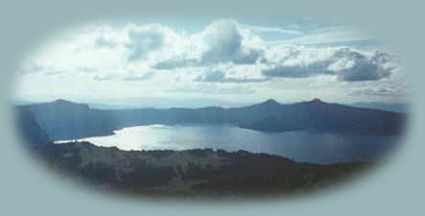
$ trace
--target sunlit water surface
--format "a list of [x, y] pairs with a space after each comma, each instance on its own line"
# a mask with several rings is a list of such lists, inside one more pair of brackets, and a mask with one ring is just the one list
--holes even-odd
[[[114, 146], [124, 150], [182, 150], [202, 148], [222, 149], [228, 151], [244, 150], [256, 153], [266, 153], [279, 155], [299, 161], [327, 164], [328, 163], [358, 161], [378, 161], [383, 159], [397, 144], [400, 138], [396, 136], [382, 136], [348, 135], [295, 131], [276, 133], [269, 133], [229, 126], [191, 125], [176, 125], [172, 126], [160, 125], [149, 125], [124, 128], [120, 130], [114, 131], [114, 135], [83, 138], [78, 141], [87, 141], [99, 146], [111, 147]], [[58, 141], [55, 143], [59, 144], [68, 141]]]

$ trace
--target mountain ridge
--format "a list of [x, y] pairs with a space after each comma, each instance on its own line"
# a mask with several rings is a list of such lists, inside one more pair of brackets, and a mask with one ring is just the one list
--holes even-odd
[[320, 132], [365, 134], [376, 135], [395, 135], [400, 133], [406, 117], [404, 114], [366, 108], [361, 108], [340, 104], [324, 102], [317, 98], [313, 100], [290, 104], [282, 104], [272, 99], [248, 106], [232, 108], [225, 108], [214, 106], [199, 108], [180, 108], [158, 109], [152, 108], [130, 109], [118, 109], [102, 110], [90, 108], [87, 104], [75, 103], [63, 100], [57, 100], [53, 102], [21, 106], [33, 112], [41, 128], [45, 130], [51, 140], [82, 138], [92, 136], [110, 135], [115, 130], [131, 126], [155, 124], [184, 124], [188, 123], [217, 124], [224, 124], [266, 132], [283, 132], [293, 130], [304, 130]]
[[[350, 103], [346, 103], [326, 102], [319, 98], [315, 98], [308, 100], [290, 103], [284, 103], [280, 102], [272, 98], [271, 98], [255, 103], [241, 106], [227, 107], [216, 105], [205, 106], [195, 107], [186, 107], [174, 106], [165, 108], [161, 107], [144, 107], [122, 108], [97, 108], [91, 107], [90, 103], [78, 102], [73, 101], [64, 99], [58, 99], [51, 101], [20, 104], [16, 104], [15, 106], [23, 107], [34, 106], [46, 105], [59, 104], [73, 106], [79, 106], [86, 107], [93, 110], [131, 110], [156, 109], [160, 110], [181, 109], [199, 109], [214, 108], [231, 109], [247, 107], [262, 105], [287, 105], [315, 103], [330, 104], [345, 106], [374, 110], [386, 112], [403, 113], [403, 112], [378, 108], [380, 106], [368, 106], [363, 104], [382, 104], [380, 103], [370, 103], [362, 102]], [[381, 103], [384, 104], [388, 103]]]

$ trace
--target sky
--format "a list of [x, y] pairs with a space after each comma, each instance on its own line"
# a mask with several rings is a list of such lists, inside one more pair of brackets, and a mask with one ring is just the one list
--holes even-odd
[[41, 44], [23, 62], [17, 73], [15, 100], [26, 102], [41, 102], [62, 99], [105, 106], [134, 107], [198, 107], [215, 105], [222, 106], [234, 106], [259, 102], [272, 98], [283, 103], [303, 101], [319, 98], [324, 101], [340, 103], [374, 102], [393, 103], [405, 103], [407, 99], [406, 75], [402, 68], [400, 57], [384, 48], [378, 39], [356, 30], [352, 27], [331, 22], [320, 22], [311, 18], [304, 18], [297, 20], [283, 20], [275, 19], [258, 21], [229, 18], [172, 22], [168, 21], [158, 22], [153, 21], [95, 22], [76, 26], [56, 34]]

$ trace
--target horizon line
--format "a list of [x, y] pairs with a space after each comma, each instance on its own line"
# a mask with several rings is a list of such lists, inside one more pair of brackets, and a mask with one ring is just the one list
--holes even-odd
[[[269, 102], [276, 103], [280, 105], [288, 105], [295, 104], [312, 102], [316, 102], [328, 104], [333, 104], [342, 105], [360, 108], [364, 108], [385, 111], [402, 113], [406, 113], [409, 111], [405, 108], [410, 104], [408, 103], [396, 102], [392, 103], [380, 102], [356, 102], [348, 103], [330, 102], [324, 101], [319, 98], [315, 98], [308, 100], [299, 100], [301, 101], [283, 103], [273, 98], [269, 98], [269, 99], [256, 102], [235, 105], [233, 106], [217, 105], [197, 106], [193, 107], [189, 106], [182, 106], [154, 107], [131, 105], [122, 105], [102, 103], [96, 103], [78, 102], [70, 100], [64, 99], [58, 99], [40, 102], [28, 102], [16, 103], [12, 101], [12, 104], [16, 106], [26, 106], [35, 105], [56, 103], [61, 102], [81, 105], [85, 105], [94, 110], [122, 110], [145, 109], [191, 109], [214, 108], [239, 108], [253, 106], [263, 104]], [[400, 110], [387, 109], [371, 106], [367, 106], [367, 104], [373, 105], [371, 104], [379, 105], [379, 104], [392, 106], [391, 105], [407, 106]], [[100, 106], [104, 106], [103, 108]]]

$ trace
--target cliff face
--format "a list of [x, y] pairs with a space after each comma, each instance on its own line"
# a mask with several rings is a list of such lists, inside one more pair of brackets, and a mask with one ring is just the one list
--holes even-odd
[[121, 151], [116, 148], [110, 148], [98, 147], [86, 142], [81, 142], [39, 147], [34, 149], [48, 162], [49, 166], [62, 172], [71, 177], [99, 188], [107, 188], [118, 191], [133, 193], [140, 195], [195, 196], [226, 196], [255, 195], [287, 194], [299, 191], [305, 191], [326, 186], [348, 177], [360, 170], [370, 166], [370, 164], [360, 163], [353, 163], [330, 165], [319, 165], [295, 162], [286, 158], [265, 154], [253, 154], [245, 151], [227, 152], [219, 150], [203, 149], [180, 151]]
[[74, 103], [62, 100], [58, 100], [50, 103], [46, 103], [22, 106], [20, 107], [33, 113], [39, 125], [46, 133], [51, 140], [70, 139], [94, 136], [112, 134], [112, 131], [117, 128], [113, 117], [100, 110], [91, 110], [88, 105]]
[[51, 142], [46, 133], [41, 128], [37, 122], [33, 113], [25, 108], [17, 108], [15, 111], [16, 120], [17, 126], [16, 124], [18, 131], [19, 131], [23, 141], [27, 144], [31, 146], [49, 145]]

